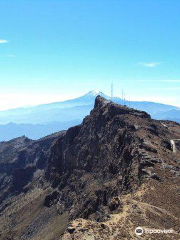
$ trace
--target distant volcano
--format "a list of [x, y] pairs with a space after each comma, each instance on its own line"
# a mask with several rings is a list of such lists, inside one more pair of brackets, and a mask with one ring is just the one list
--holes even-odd
[[62, 130], [66, 130], [70, 127], [80, 123], [84, 117], [88, 115], [93, 108], [94, 103], [95, 99], [98, 95], [106, 99], [111, 100], [115, 103], [122, 105], [126, 105], [129, 107], [148, 112], [151, 116], [156, 119], [169, 120], [175, 120], [180, 122], [180, 113], [179, 108], [174, 106], [157, 103], [149, 102], [144, 102], [124, 101], [120, 98], [116, 97], [111, 98], [100, 91], [95, 90], [89, 92], [86, 94], [77, 98], [61, 102], [58, 102], [47, 104], [26, 108], [22, 108], [16, 109], [0, 112], [0, 141], [10, 140], [10, 139], [24, 135], [35, 140], [58, 131]]

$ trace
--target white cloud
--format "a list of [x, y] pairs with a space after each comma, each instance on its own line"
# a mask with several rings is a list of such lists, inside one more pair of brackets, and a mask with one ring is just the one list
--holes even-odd
[[9, 53], [8, 58], [15, 58], [16, 56], [12, 54], [10, 54]]
[[4, 39], [0, 39], [0, 44], [7, 43], [8, 43], [8, 41]]
[[15, 58], [16, 56], [12, 54], [7, 54], [9, 55], [0, 55], [0, 58]]
[[180, 80], [168, 79], [170, 80], [160, 80], [160, 82], [173, 83], [180, 83]]
[[175, 106], [180, 107], [179, 100], [177, 97], [163, 97], [159, 96], [159, 97], [156, 95], [152, 96], [146, 95], [142, 95], [144, 96], [133, 96], [132, 102], [133, 101], [148, 101], [153, 102], [166, 104]]
[[148, 90], [157, 91], [180, 91], [180, 87], [151, 87], [153, 88], [148, 88]]
[[35, 106], [35, 105], [52, 103], [53, 102], [57, 102], [64, 101], [66, 100], [75, 98], [79, 96], [80, 95], [67, 94], [69, 95], [63, 94], [43, 94], [35, 93], [31, 94], [21, 93], [14, 93], [11, 91], [10, 93], [6, 93], [0, 92], [0, 111], [4, 110], [17, 108], [22, 107]]
[[142, 66], [147, 67], [153, 68], [158, 66], [160, 63], [161, 62], [139, 62], [138, 64]]
[[162, 83], [160, 82], [165, 83], [180, 83], [180, 79], [165, 79], [161, 80], [157, 79], [149, 79], [145, 80], [137, 80], [135, 81], [141, 83], [145, 83], [152, 82], [150, 83], [154, 82], [153, 83], [157, 82]]

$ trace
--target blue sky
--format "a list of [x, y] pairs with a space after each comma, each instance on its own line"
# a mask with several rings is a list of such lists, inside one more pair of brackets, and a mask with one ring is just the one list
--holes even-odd
[[114, 86], [114, 95], [121, 96], [122, 87], [130, 100], [143, 100], [163, 102], [180, 106], [180, 16], [180, 1], [176, 0], [101, 0], [25, 0], [0, 0], [0, 109], [4, 109], [55, 101], [76, 97], [94, 89], [98, 89], [108, 94], [112, 82]]

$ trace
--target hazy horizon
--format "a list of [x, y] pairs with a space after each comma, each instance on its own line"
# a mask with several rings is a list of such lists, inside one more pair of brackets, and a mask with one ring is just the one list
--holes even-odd
[[[67, 98], [66, 98], [61, 99], [59, 96], [54, 97], [53, 95], [52, 98], [50, 101], [41, 101], [38, 103], [37, 101], [35, 104], [31, 104], [21, 105], [4, 109], [0, 109], [1, 112], [4, 111], [16, 109], [21, 108], [29, 108], [41, 105], [51, 104], [54, 103], [63, 102], [68, 100], [72, 100], [83, 96], [94, 91], [96, 91], [101, 92], [109, 97], [111, 97], [111, 93], [109, 90], [109, 93], [106, 93], [102, 91], [97, 89], [94, 89], [87, 92], [83, 93], [80, 95], [76, 95], [69, 97], [68, 95]], [[133, 101], [142, 102], [152, 102], [165, 104], [174, 106], [179, 107], [180, 107], [180, 104], [179, 106], [171, 104], [167, 102], [168, 103], [157, 102], [159, 101], [153, 101], [149, 100], [149, 101], [145, 99], [146, 100], [140, 99], [130, 99], [128, 95], [125, 93], [124, 93], [127, 98], [125, 98], [125, 101], [129, 101], [129, 102]], [[123, 99], [122, 98], [122, 89], [121, 92], [121, 96], [119, 95], [115, 95], [112, 97], [117, 98], [115, 97]]]
[[113, 1], [102, 0], [96, 1], [69, 0], [65, 1], [47, 0], [36, 1], [32, 0], [23, 1], [1, 0], [0, 5], [1, 26], [0, 37], [0, 110], [29, 106], [61, 101], [78, 97], [94, 89], [98, 89], [110, 96], [110, 85], [114, 83], [114, 95], [120, 97], [122, 89], [127, 93], [127, 99], [134, 101], [148, 101], [164, 103], [180, 107], [180, 61], [179, 57], [180, 27], [180, 20], [179, 16], [180, 2], [167, 0], [145, 1], [140, 0], [134, 1], [129, 0]]

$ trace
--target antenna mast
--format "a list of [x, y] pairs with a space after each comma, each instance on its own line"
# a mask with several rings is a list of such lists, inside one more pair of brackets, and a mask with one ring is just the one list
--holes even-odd
[[111, 100], [113, 98], [114, 94], [113, 84], [111, 84]]
[[122, 105], [125, 105], [123, 104], [124, 102], [124, 97], [123, 88], [122, 91]]
[[124, 107], [126, 102], [125, 97], [125, 93], [122, 88], [122, 104]]

